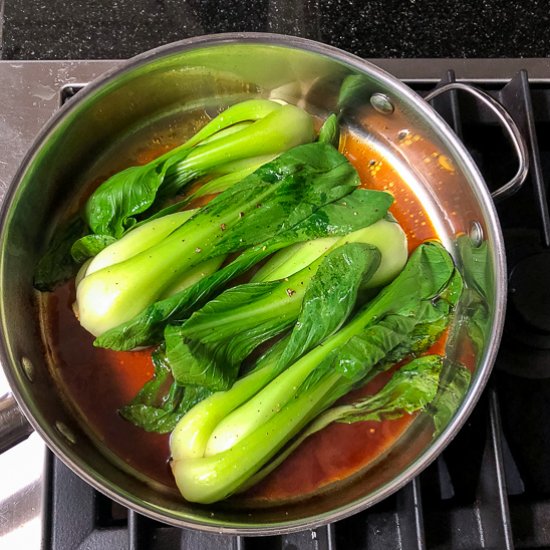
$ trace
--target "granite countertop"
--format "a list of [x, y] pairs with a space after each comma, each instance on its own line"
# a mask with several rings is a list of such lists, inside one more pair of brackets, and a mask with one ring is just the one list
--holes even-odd
[[259, 31], [298, 35], [328, 43], [364, 57], [545, 57], [550, 55], [550, 12], [547, 1], [468, 0], [460, 2], [447, 0], [136, 0], [4, 0], [2, 59], [85, 59], [126, 58], [159, 45], [193, 36], [232, 31]]

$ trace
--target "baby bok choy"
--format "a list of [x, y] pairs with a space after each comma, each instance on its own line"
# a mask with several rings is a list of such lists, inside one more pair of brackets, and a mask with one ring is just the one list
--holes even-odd
[[337, 247], [288, 279], [264, 283], [254, 283], [239, 285], [225, 291], [194, 314], [182, 326], [168, 326], [165, 331], [166, 361], [172, 371], [175, 381], [181, 385], [201, 385], [213, 390], [228, 389], [236, 380], [242, 361], [260, 344], [280, 334], [297, 322], [302, 329], [304, 324], [314, 334], [315, 327], [312, 323], [320, 324], [324, 321], [336, 328], [341, 320], [345, 320], [355, 303], [359, 288], [363, 280], [368, 280], [376, 270], [380, 262], [380, 253], [375, 247], [354, 243]]
[[[150, 218], [173, 213], [181, 209], [195, 197], [222, 192], [283, 152], [298, 145], [311, 142], [314, 138], [313, 121], [310, 115], [297, 107], [263, 99], [253, 99], [231, 106], [219, 114], [186, 142], [144, 165], [130, 167], [112, 176], [98, 187], [88, 199], [82, 213], [73, 217], [58, 229], [35, 271], [34, 284], [38, 290], [52, 290], [58, 283], [75, 275], [81, 263], [121, 237], [129, 230]], [[191, 183], [199, 179], [211, 179], [176, 204], [168, 204]]]
[[159, 242], [134, 256], [85, 276], [78, 285], [76, 303], [81, 326], [96, 336], [131, 319], [160, 298], [190, 269], [205, 261], [258, 244], [298, 224], [320, 208], [347, 195], [359, 185], [359, 179], [356, 172], [343, 155], [330, 146], [318, 142], [296, 147], [280, 156], [219, 195], [199, 210], [187, 221]]
[[[247, 159], [249, 165], [255, 168], [262, 164], [266, 155], [277, 155], [295, 146], [313, 141], [313, 119], [304, 111], [292, 105], [283, 105], [269, 100], [255, 99], [239, 103], [225, 110], [185, 143], [145, 165], [131, 167], [116, 174], [100, 186], [87, 201], [85, 208], [85, 218], [90, 228], [95, 234], [119, 237], [137, 221], [136, 216], [162, 203], [164, 199], [178, 195], [189, 182], [210, 173], [221, 174], [233, 171], [235, 167], [231, 163]], [[246, 166], [238, 163], [238, 170], [243, 170]]]
[[285, 341], [272, 350], [270, 359], [241, 379], [229, 391], [215, 393], [191, 409], [178, 423], [171, 436], [172, 468], [178, 488], [186, 499], [194, 502], [209, 503], [225, 498], [246, 485], [248, 480], [273, 460], [286, 444], [340, 397], [392, 364], [412, 354], [424, 351], [438, 338], [447, 325], [453, 308], [462, 290], [462, 281], [448, 253], [438, 243], [425, 243], [415, 250], [401, 273], [342, 328], [279, 373], [277, 356], [285, 346]]
[[[393, 200], [392, 196], [387, 193], [363, 189], [357, 189], [348, 195], [317, 210], [299, 223], [289, 228], [284, 228], [272, 237], [247, 249], [233, 261], [216, 272], [193, 285], [171, 296], [155, 302], [134, 318], [106, 332], [97, 338], [93, 345], [120, 350], [128, 350], [139, 346], [156, 344], [162, 341], [164, 328], [167, 324], [180, 324], [218, 290], [226, 284], [275, 252], [300, 242], [318, 242], [322, 238], [330, 238], [331, 245], [340, 237], [376, 223], [384, 217]], [[316, 256], [309, 256], [306, 265], [328, 249], [330, 245], [322, 250], [316, 245]], [[403, 231], [399, 228], [392, 231], [403, 236]], [[398, 242], [397, 235], [394, 235], [392, 242]], [[303, 258], [304, 254], [299, 252], [298, 256]], [[384, 265], [386, 254], [381, 260]]]
[[[253, 476], [247, 482], [240, 490], [243, 491], [257, 483], [271, 472], [278, 466], [309, 437], [334, 422], [350, 424], [363, 421], [378, 421], [399, 418], [405, 414], [412, 414], [419, 411], [428, 409], [436, 398], [440, 389], [444, 362], [443, 357], [436, 355], [426, 355], [415, 359], [397, 370], [388, 382], [380, 391], [373, 395], [368, 395], [353, 402], [328, 409], [307, 426], [305, 430], [279, 453], [270, 463]], [[456, 369], [460, 372], [468, 372], [465, 368], [457, 365]]]
[[[280, 334], [296, 323], [301, 334], [311, 331], [315, 334], [315, 327], [310, 321], [321, 323], [324, 316], [328, 314], [334, 319], [345, 318], [355, 303], [358, 290], [367, 286], [371, 278], [377, 275], [382, 256], [386, 257], [384, 266], [391, 265], [391, 272], [386, 266], [384, 277], [393, 278], [403, 267], [407, 258], [407, 239], [399, 225], [385, 220], [381, 221], [340, 238], [327, 238], [311, 241], [285, 262], [277, 265], [279, 274], [276, 280], [267, 280], [235, 286], [219, 295], [196, 312], [180, 326], [168, 326], [165, 332], [167, 362], [171, 367], [176, 381], [181, 384], [205, 385], [211, 389], [226, 389], [235, 379], [242, 361], [260, 344]], [[295, 272], [291, 273], [300, 262], [302, 256], [311, 261]], [[338, 302], [344, 315], [327, 305], [332, 301]], [[302, 307], [306, 294], [307, 311], [305, 316]], [[374, 240], [381, 248], [368, 246]], [[327, 241], [332, 241], [332, 246], [326, 250]], [[382, 233], [384, 241], [374, 238]], [[363, 246], [351, 246], [361, 242]]]

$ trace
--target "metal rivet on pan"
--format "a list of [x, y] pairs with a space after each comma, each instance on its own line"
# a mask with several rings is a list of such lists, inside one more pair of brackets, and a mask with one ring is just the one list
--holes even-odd
[[471, 223], [469, 233], [469, 237], [471, 242], [474, 247], [479, 247], [482, 243], [484, 238], [483, 231], [482, 227], [480, 223], [476, 221]]
[[72, 431], [62, 422], [60, 421], [56, 421], [55, 426], [56, 428], [63, 437], [72, 444], [76, 444], [76, 438]]
[[371, 104], [375, 110], [383, 114], [391, 114], [394, 110], [394, 106], [386, 95], [381, 93], [376, 93], [371, 96], [370, 101]]
[[30, 360], [26, 357], [24, 355], [21, 359], [21, 366], [25, 375], [30, 382], [34, 382], [34, 366]]
[[408, 137], [410, 132], [409, 131], [408, 129], [403, 129], [399, 131], [397, 135], [399, 141], [403, 141], [404, 140]]

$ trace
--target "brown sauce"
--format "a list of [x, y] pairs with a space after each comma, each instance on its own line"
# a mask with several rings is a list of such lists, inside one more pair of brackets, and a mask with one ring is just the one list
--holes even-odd
[[[77, 410], [98, 441], [139, 474], [170, 488], [175, 487], [167, 463], [169, 453], [168, 436], [144, 432], [123, 419], [116, 411], [131, 400], [153, 372], [149, 350], [130, 352], [118, 352], [92, 347], [93, 338], [80, 326], [73, 313], [74, 289], [73, 284], [68, 284], [45, 296], [45, 333], [55, 378], [73, 407]], [[283, 464], [246, 494], [253, 499], [276, 501], [305, 496], [351, 475], [364, 468], [392, 446], [414, 419], [414, 415], [406, 415], [401, 418], [379, 422], [361, 422], [349, 425], [335, 423], [307, 439]], [[411, 251], [423, 241], [438, 236], [416, 197], [403, 183], [398, 173], [381, 155], [354, 138], [347, 137], [343, 150], [358, 171], [365, 186], [391, 192], [397, 199], [390, 210], [407, 232]], [[391, 371], [380, 375], [358, 392], [363, 395], [374, 393], [388, 381]], [[141, 154], [140, 162], [147, 162], [165, 150]], [[441, 352], [443, 343], [439, 343], [433, 352]]]
[[365, 187], [387, 192], [393, 195], [395, 199], [390, 211], [406, 232], [408, 237], [409, 251], [413, 250], [424, 241], [437, 238], [437, 233], [419, 199], [403, 181], [398, 171], [384, 157], [381, 153], [369, 147], [366, 147], [364, 142], [352, 135], [347, 135], [343, 145], [343, 152], [356, 169]]
[[173, 485], [167, 464], [169, 450], [167, 435], [148, 433], [123, 419], [117, 411], [131, 400], [153, 373], [150, 350], [127, 352], [117, 352], [92, 346], [93, 337], [81, 327], [71, 310], [75, 297], [74, 286], [70, 283], [58, 288], [48, 296], [46, 330], [50, 340], [51, 363], [54, 367], [54, 377], [71, 403], [85, 421], [86, 426], [100, 443], [104, 445], [130, 466], [154, 480], [169, 486]]

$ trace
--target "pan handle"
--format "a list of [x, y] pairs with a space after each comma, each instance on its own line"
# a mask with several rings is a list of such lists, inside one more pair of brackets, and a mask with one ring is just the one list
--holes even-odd
[[486, 106], [495, 114], [506, 131], [515, 150], [519, 163], [516, 174], [505, 184], [491, 193], [492, 197], [495, 201], [501, 200], [513, 194], [520, 189], [528, 173], [529, 161], [528, 150], [524, 139], [518, 127], [513, 119], [506, 109], [497, 101], [487, 93], [479, 89], [463, 83], [457, 82], [451, 82], [437, 88], [424, 97], [427, 102], [442, 94], [454, 90], [459, 90], [464, 91], [472, 95]]
[[0, 397], [0, 454], [27, 438], [32, 433], [33, 429], [19, 408], [12, 394], [8, 393]]

